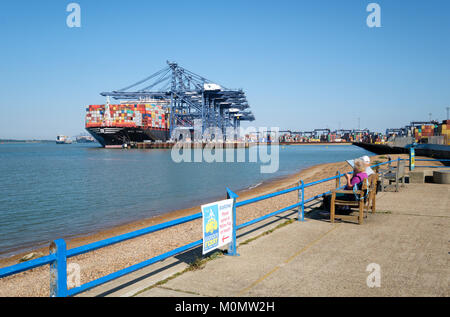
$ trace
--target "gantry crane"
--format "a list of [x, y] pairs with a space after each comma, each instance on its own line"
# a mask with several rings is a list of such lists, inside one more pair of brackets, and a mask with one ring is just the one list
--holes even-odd
[[134, 100], [141, 102], [156, 100], [163, 101], [166, 109], [170, 116], [170, 135], [178, 127], [188, 128], [194, 130], [195, 120], [201, 120], [202, 133], [209, 128], [219, 128], [225, 135], [227, 127], [239, 128], [241, 121], [251, 121], [255, 120], [243, 90], [229, 89], [194, 73], [180, 66], [176, 63], [167, 61], [168, 66], [161, 70], [133, 84], [121, 89], [110, 92], [104, 92], [100, 95], [107, 97], [107, 105], [110, 97], [119, 100]]

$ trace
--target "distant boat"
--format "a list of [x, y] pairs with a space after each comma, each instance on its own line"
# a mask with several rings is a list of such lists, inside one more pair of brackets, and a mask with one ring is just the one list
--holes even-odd
[[76, 142], [79, 143], [93, 143], [97, 141], [91, 136], [79, 136], [77, 137], [76, 138]]
[[56, 144], [71, 144], [72, 142], [72, 141], [69, 137], [62, 135], [58, 135], [56, 138]]

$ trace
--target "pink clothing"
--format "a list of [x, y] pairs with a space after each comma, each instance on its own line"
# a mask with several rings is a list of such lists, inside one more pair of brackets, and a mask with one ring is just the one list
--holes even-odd
[[365, 172], [361, 172], [361, 173], [354, 174], [350, 181], [350, 186], [348, 186], [346, 187], [350, 189], [357, 184], [364, 182], [362, 181], [368, 177], [366, 173]]

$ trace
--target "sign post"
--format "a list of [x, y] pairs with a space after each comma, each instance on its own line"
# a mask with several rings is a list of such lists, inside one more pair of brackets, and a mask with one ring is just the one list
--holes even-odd
[[415, 149], [413, 144], [410, 148], [409, 163], [410, 172], [411, 171], [413, 171], [415, 167]]

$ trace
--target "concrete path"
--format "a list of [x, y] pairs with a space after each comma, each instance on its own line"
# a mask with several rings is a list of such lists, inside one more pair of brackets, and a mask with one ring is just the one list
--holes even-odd
[[[155, 264], [119, 278], [77, 295], [79, 297], [92, 297], [96, 296], [105, 297], [127, 297], [136, 295], [138, 293], [159, 282], [172, 277], [188, 268], [189, 264], [202, 257], [202, 252], [201, 247], [198, 247]], [[237, 239], [238, 243], [254, 238], [267, 231], [275, 228], [282, 223], [297, 217], [297, 210], [285, 212], [273, 217], [242, 229], [238, 231]], [[163, 287], [158, 290], [154, 290], [153, 296], [174, 296], [176, 295]], [[189, 296], [195, 296], [192, 292]], [[188, 295], [179, 295], [183, 297]]]
[[[408, 184], [398, 192], [386, 192], [377, 194], [377, 213], [369, 215], [362, 226], [345, 222], [332, 224], [320, 217], [320, 210], [311, 211], [305, 222], [295, 221], [266, 235], [260, 236], [264, 232], [297, 215], [294, 210], [238, 232], [238, 257], [222, 256], [206, 263], [202, 269], [183, 273], [156, 287], [156, 283], [184, 270], [192, 260], [201, 255], [201, 250], [197, 249], [126, 276], [82, 294], [82, 296], [166, 296], [170, 297], [209, 296], [371, 296], [449, 296], [450, 268], [449, 263], [450, 219], [450, 186], [433, 184]], [[369, 287], [367, 281], [369, 274], [373, 276], [378, 266], [380, 287]], [[242, 244], [246, 240], [258, 236], [255, 240]]]
[[[224, 256], [207, 263], [203, 269], [184, 273], [160, 287], [156, 287], [140, 293], [136, 296], [190, 296], [194, 294], [202, 296], [449, 296], [450, 268], [449, 264], [450, 216], [450, 186], [433, 184], [409, 184], [398, 192], [385, 192], [378, 195], [377, 213], [369, 216], [365, 223], [361, 226], [349, 223], [332, 224], [322, 220], [307, 219], [306, 223], [295, 222], [238, 248], [239, 257]], [[380, 269], [380, 287], [368, 288], [367, 279], [378, 264]], [[370, 270], [365, 271], [370, 263], [374, 263]]]

